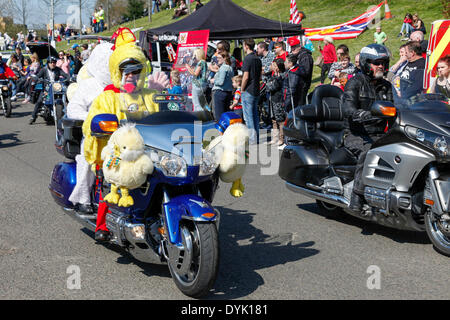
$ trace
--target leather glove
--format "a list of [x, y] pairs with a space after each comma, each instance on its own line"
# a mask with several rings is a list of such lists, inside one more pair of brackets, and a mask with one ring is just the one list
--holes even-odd
[[372, 118], [372, 115], [370, 111], [360, 109], [360, 110], [355, 111], [352, 116], [353, 121], [360, 122], [368, 120]]

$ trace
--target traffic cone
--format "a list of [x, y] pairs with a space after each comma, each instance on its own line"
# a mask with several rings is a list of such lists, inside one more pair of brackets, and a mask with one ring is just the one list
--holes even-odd
[[385, 0], [385, 20], [391, 19], [392, 17], [392, 15], [390, 11], [389, 6], [387, 2], [387, 0]]

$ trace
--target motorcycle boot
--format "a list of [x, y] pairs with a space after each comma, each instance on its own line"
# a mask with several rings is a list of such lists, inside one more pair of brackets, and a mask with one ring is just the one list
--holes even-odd
[[91, 204], [84, 204], [78, 203], [75, 208], [76, 211], [82, 214], [86, 215], [90, 215], [94, 214], [94, 211]]
[[108, 231], [103, 230], [99, 230], [95, 232], [95, 240], [99, 242], [102, 242], [109, 241], [110, 237], [110, 232]]

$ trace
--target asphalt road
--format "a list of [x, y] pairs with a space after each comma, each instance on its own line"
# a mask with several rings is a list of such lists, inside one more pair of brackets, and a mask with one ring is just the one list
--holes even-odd
[[[393, 299], [450, 299], [450, 259], [435, 251], [425, 233], [399, 231], [364, 222], [352, 217], [327, 217], [318, 213], [314, 201], [288, 191], [277, 174], [263, 175], [261, 165], [250, 165], [243, 180], [247, 190], [243, 198], [235, 199], [228, 194], [229, 185], [222, 184], [213, 203], [222, 213], [220, 236], [220, 271], [213, 290], [207, 299]], [[32, 127], [28, 123], [33, 105], [20, 105], [15, 103], [11, 119], [0, 116], [0, 299], [187, 299], [176, 287], [166, 266], [158, 266], [139, 262], [117, 247], [95, 244], [92, 233], [64, 214], [52, 200], [48, 187], [53, 166], [64, 159], [54, 149], [54, 127], [45, 125], [41, 117]], [[74, 265], [81, 273], [80, 289], [68, 289], [73, 270]]]

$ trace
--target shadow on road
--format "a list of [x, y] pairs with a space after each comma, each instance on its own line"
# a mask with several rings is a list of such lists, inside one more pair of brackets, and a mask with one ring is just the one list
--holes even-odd
[[327, 215], [319, 211], [317, 205], [314, 203], [308, 203], [306, 204], [298, 204], [297, 207], [303, 210], [315, 213], [325, 218], [330, 219], [350, 225], [357, 227], [361, 229], [361, 234], [369, 236], [376, 234], [389, 238], [396, 242], [401, 243], [430, 244], [431, 242], [425, 232], [418, 232], [414, 231], [400, 230], [376, 224], [376, 223], [363, 220], [345, 213], [333, 215]]
[[18, 133], [20, 133], [16, 131], [16, 132], [4, 134], [0, 134], [0, 149], [15, 146], [32, 143], [30, 142], [25, 142], [21, 140], [18, 137]]
[[299, 244], [292, 244], [293, 240], [293, 235], [288, 233], [277, 235], [267, 235], [261, 230], [252, 225], [254, 213], [250, 213], [246, 211], [237, 211], [222, 207], [217, 207], [221, 213], [221, 217], [219, 234], [220, 246], [220, 259], [219, 274], [212, 293], [207, 299], [233, 299], [247, 296], [253, 292], [260, 286], [264, 284], [264, 279], [255, 271], [257, 270], [272, 267], [290, 262], [298, 261], [309, 257], [318, 254], [319, 250], [311, 248], [315, 243], [311, 241]]
[[11, 114], [11, 118], [14, 118], [29, 117], [27, 116], [31, 117], [32, 113], [33, 112], [29, 111], [17, 112], [17, 111], [13, 109], [12, 113]]
[[[219, 236], [220, 246], [220, 256], [219, 273], [212, 291], [205, 299], [233, 299], [247, 296], [253, 292], [260, 286], [264, 284], [264, 280], [255, 270], [262, 269], [300, 260], [318, 254], [319, 250], [313, 249], [314, 241], [297, 244], [293, 244], [293, 234], [268, 235], [251, 224], [255, 214], [244, 211], [237, 211], [217, 206], [221, 213]], [[171, 278], [170, 272], [167, 265], [159, 265], [140, 262], [119, 246], [111, 244], [102, 244], [107, 249], [114, 251], [122, 255], [116, 261], [120, 264], [134, 264], [140, 267], [145, 275]], [[95, 233], [87, 229], [81, 229], [84, 233], [93, 238]]]
[[[146, 263], [140, 261], [136, 259], [129, 253], [124, 249], [118, 245], [107, 243], [103, 244], [99, 243], [99, 245], [103, 245], [106, 249], [114, 251], [122, 255], [117, 258], [117, 263], [125, 265], [132, 264], [136, 265], [142, 269], [142, 273], [147, 276], [157, 276], [162, 277], [171, 278], [171, 275], [167, 265], [162, 265]], [[82, 232], [91, 237], [94, 242], [94, 237], [95, 233], [88, 229], [84, 228], [83, 227]]]

